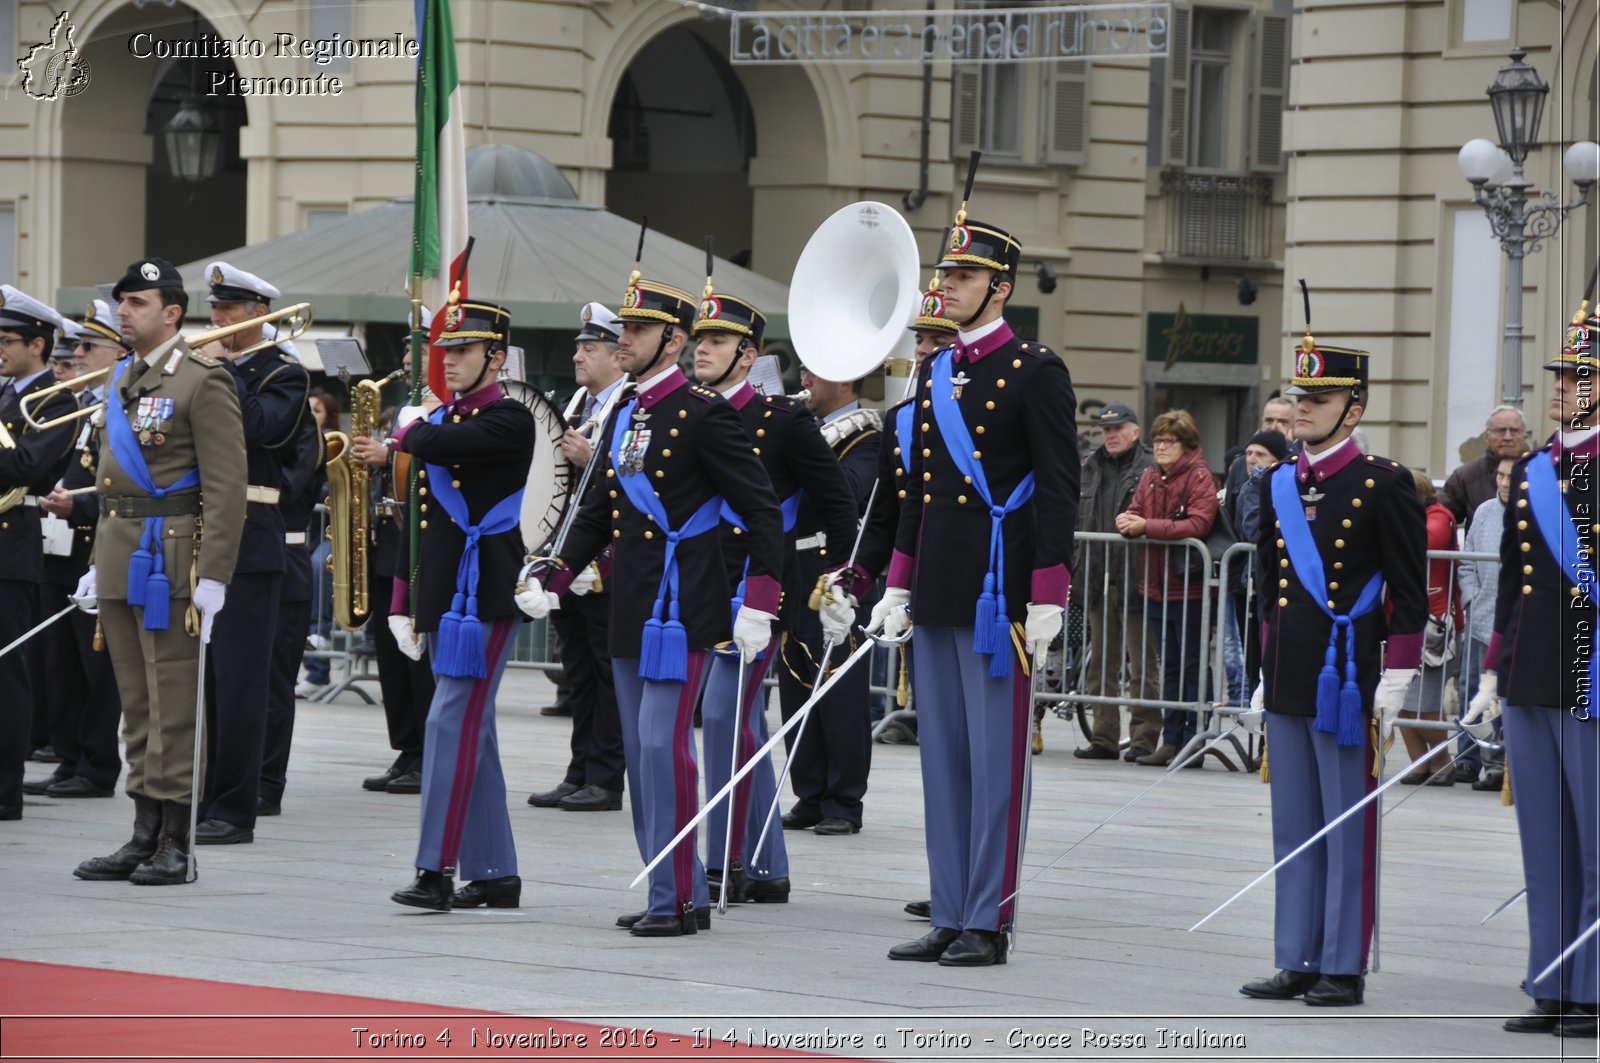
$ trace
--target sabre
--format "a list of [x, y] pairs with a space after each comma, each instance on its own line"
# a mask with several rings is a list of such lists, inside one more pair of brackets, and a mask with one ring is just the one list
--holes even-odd
[[[743, 652], [740, 650], [738, 667], [730, 762], [730, 775], [737, 770], [739, 745], [743, 720], [747, 665]], [[726, 816], [723, 866], [719, 892], [718, 907], [719, 914], [726, 914], [728, 905], [727, 894], [730, 879], [732, 875], [732, 842], [735, 813], [735, 802], [730, 801]]]
[[[1379, 798], [1386, 791], [1403, 780], [1406, 773], [1400, 772], [1358, 801], [1223, 903], [1189, 928], [1189, 933], [1196, 930], [1263, 881], [1270, 877], [1345, 821]], [[1435, 754], [1442, 751], [1457, 739], [1456, 733], [1450, 736], [1415, 759], [1419, 761], [1429, 760]]]
[[[591, 443], [591, 455], [585, 466], [575, 492], [549, 551], [550, 557], [559, 557], [576, 517], [598, 461], [605, 449], [599, 445], [602, 434], [597, 430], [595, 438]], [[614, 388], [597, 412], [592, 415], [590, 421], [579, 428], [580, 434], [592, 423], [598, 430], [603, 428], [620, 399], [632, 396], [635, 386], [634, 382], [628, 381]]]
[[[199, 640], [199, 647], [197, 667], [197, 690], [195, 710], [193, 763], [191, 782], [191, 796], [189, 816], [189, 841], [186, 859], [185, 883], [193, 883], [197, 878], [195, 830], [201, 794], [201, 775], [205, 714], [205, 686], [208, 644], [198, 630], [195, 635]], [[198, 623], [204, 624], [203, 617]]]
[[1588, 941], [1600, 931], [1600, 919], [1593, 923], [1558, 955], [1552, 962], [1533, 979], [1533, 983], [1538, 983], [1550, 975]]
[[55, 614], [41, 622], [0, 650], [0, 657], [4, 656], [30, 640], [61, 618], [77, 608], [76, 604], [70, 603]]
[[1525, 886], [1502, 903], [1482, 920], [1480, 922], [1480, 926], [1485, 925], [1497, 917], [1526, 895], [1527, 890]]
[[[1023, 718], [1029, 725], [1021, 729], [1023, 769], [1022, 789], [1019, 798], [1020, 805], [1019, 828], [1013, 860], [1014, 874], [1019, 878], [1022, 871], [1031, 802], [1031, 774], [1032, 754], [1028, 744], [1031, 740], [1033, 706], [1036, 695], [1040, 663], [1031, 652], [1027, 652], [1030, 675], [1029, 694]], [[1015, 948], [1018, 936], [1017, 927], [1020, 904], [1015, 904], [1012, 909], [1012, 917], [1007, 928], [1008, 948]], [[1008, 900], [1017, 901], [1020, 888]]]
[[709, 798], [698, 813], [647, 864], [629, 884], [629, 888], [635, 887], [690, 834], [709, 814], [712, 809], [730, 795], [736, 786], [765, 758], [783, 737], [799, 724], [814, 705], [856, 664], [872, 650], [875, 641], [867, 639], [812, 695], [782, 727], [736, 771], [727, 783], [714, 795]]

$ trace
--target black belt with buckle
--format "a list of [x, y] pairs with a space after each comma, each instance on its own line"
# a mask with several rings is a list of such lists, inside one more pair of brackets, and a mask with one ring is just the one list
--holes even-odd
[[127, 496], [119, 497], [101, 496], [99, 500], [101, 516], [132, 519], [197, 514], [201, 508], [201, 494], [191, 492], [158, 499], [150, 496]]

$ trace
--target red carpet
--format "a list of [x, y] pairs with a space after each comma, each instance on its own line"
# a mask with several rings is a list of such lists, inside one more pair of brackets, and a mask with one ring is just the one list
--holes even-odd
[[99, 969], [0, 959], [0, 1058], [48, 1058], [78, 1061], [102, 1059], [250, 1063], [291, 1059], [299, 1061], [446, 1058], [661, 1060], [666, 1059], [794, 1059], [810, 1053], [695, 1043], [689, 1035], [517, 1016], [491, 1015], [422, 1004]]

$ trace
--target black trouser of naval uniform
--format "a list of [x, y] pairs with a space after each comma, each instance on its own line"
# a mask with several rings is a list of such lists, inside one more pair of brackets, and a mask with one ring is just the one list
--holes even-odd
[[[790, 782], [797, 799], [794, 811], [805, 817], [840, 818], [859, 826], [862, 821], [862, 799], [866, 791], [872, 748], [870, 709], [870, 668], [861, 665], [848, 672], [811, 711], [797, 749], [794, 740], [795, 730], [784, 737], [791, 761]], [[786, 723], [810, 696], [825, 639], [816, 613], [806, 610], [799, 620], [799, 632], [786, 632], [777, 668], [782, 718]], [[836, 668], [852, 652], [852, 646], [835, 646], [829, 664]]]
[[236, 573], [228, 587], [223, 609], [217, 615], [207, 652], [206, 741], [207, 757], [200, 819], [218, 819], [249, 830], [255, 825], [265, 741], [269, 676], [283, 572]]
[[[121, 704], [108, 652], [92, 649], [97, 617], [77, 610], [42, 634], [51, 638], [46, 667], [39, 684], [52, 700], [51, 746], [62, 759], [54, 774], [59, 778], [81, 777], [102, 788], [115, 787], [122, 769], [118, 738], [121, 719]], [[46, 601], [53, 601], [54, 588]]]
[[[22, 806], [23, 762], [31, 750], [34, 704], [30, 683], [30, 647], [26, 645], [0, 657], [0, 694], [4, 699], [0, 714], [0, 806]], [[37, 584], [15, 580], [0, 579], [0, 647], [7, 646], [38, 622], [39, 588]]]
[[369, 601], [371, 607], [367, 630], [373, 633], [383, 707], [391, 748], [401, 754], [396, 763], [404, 770], [422, 770], [426, 722], [435, 691], [435, 684], [430, 657], [425, 652], [421, 661], [414, 661], [401, 652], [388, 625], [395, 580], [391, 577], [373, 575], [370, 582]]
[[[74, 631], [65, 618], [40, 632], [30, 644], [18, 651], [29, 654], [30, 675], [35, 679], [35, 719], [33, 739], [39, 740], [39, 712], [44, 712], [44, 744], [48, 744], [61, 759], [54, 773], [58, 779], [76, 775], [74, 762], [78, 754], [77, 727], [86, 696], [86, 681], [78, 659], [78, 652]], [[40, 621], [67, 603], [67, 596], [76, 589], [76, 581], [69, 586], [47, 580], [40, 585], [39, 598], [41, 614], [33, 623]]]
[[563, 781], [578, 786], [593, 785], [618, 793], [624, 789], [625, 761], [621, 721], [616, 697], [608, 642], [611, 605], [609, 595], [592, 593], [580, 596], [568, 595], [551, 618], [559, 638], [559, 652], [569, 690], [568, 702], [572, 710], [571, 758]]
[[[268, 700], [259, 796], [260, 801], [275, 803], [281, 800], [286, 784], [286, 775], [292, 741], [296, 707], [295, 688], [299, 669], [304, 657], [312, 603], [308, 595], [299, 601], [280, 601], [268, 683]], [[299, 560], [292, 556], [286, 560], [289, 566], [299, 564], [309, 568], [309, 548], [303, 544], [291, 544], [286, 547], [289, 554], [299, 553], [305, 556]]]

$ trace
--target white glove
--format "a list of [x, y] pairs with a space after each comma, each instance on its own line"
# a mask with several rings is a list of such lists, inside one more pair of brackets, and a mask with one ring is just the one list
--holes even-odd
[[1251, 696], [1248, 710], [1237, 715], [1236, 719], [1240, 726], [1244, 728], [1249, 734], [1260, 734], [1263, 730], [1265, 713], [1264, 700], [1264, 683], [1262, 679], [1258, 678]]
[[733, 630], [733, 641], [739, 649], [742, 659], [747, 663], [754, 660], [758, 654], [765, 650], [771, 641], [771, 626], [778, 619], [774, 615], [743, 605], [735, 618]]
[[1062, 629], [1064, 609], [1054, 604], [1030, 603], [1027, 608], [1024, 630], [1024, 637], [1035, 664], [1042, 664], [1052, 642]]
[[551, 612], [559, 609], [559, 597], [553, 593], [545, 590], [539, 579], [528, 574], [526, 567], [517, 585], [514, 600], [519, 609], [532, 619], [542, 619], [548, 616]]
[[1374, 700], [1374, 711], [1379, 723], [1379, 742], [1386, 745], [1392, 736], [1394, 726], [1403, 706], [1412, 680], [1418, 673], [1417, 669], [1388, 668], [1381, 674]]
[[395, 422], [395, 432], [413, 423], [426, 418], [428, 412], [424, 406], [418, 405], [407, 405], [400, 408], [396, 415]]
[[422, 638], [417, 635], [410, 617], [403, 614], [390, 614], [386, 620], [400, 651], [413, 661], [421, 661], [425, 648]]
[[911, 621], [909, 609], [910, 593], [908, 589], [890, 587], [885, 590], [878, 603], [874, 606], [868, 627], [868, 631], [879, 632], [887, 638], [898, 638], [910, 627]]
[[840, 645], [848, 640], [854, 621], [859, 602], [857, 598], [836, 585], [839, 573], [828, 576], [818, 613], [825, 639]]
[[1470, 703], [1468, 713], [1461, 718], [1461, 726], [1476, 739], [1486, 740], [1493, 737], [1493, 722], [1501, 716], [1502, 709], [1497, 687], [1497, 672], [1486, 670], [1480, 674], [1478, 690]]
[[80, 580], [74, 593], [68, 597], [81, 610], [86, 613], [93, 614], [97, 612], [97, 576], [95, 567], [90, 566]]
[[199, 579], [192, 596], [194, 605], [201, 613], [201, 640], [209, 645], [216, 615], [223, 609], [226, 595], [226, 586], [218, 581], [210, 579]]
[[591, 564], [583, 569], [572, 582], [568, 592], [575, 596], [582, 596], [592, 592], [598, 577], [596, 567]]
[[1251, 696], [1250, 703], [1250, 707], [1251, 711], [1260, 712], [1265, 712], [1264, 697], [1264, 679], [1258, 678]]

